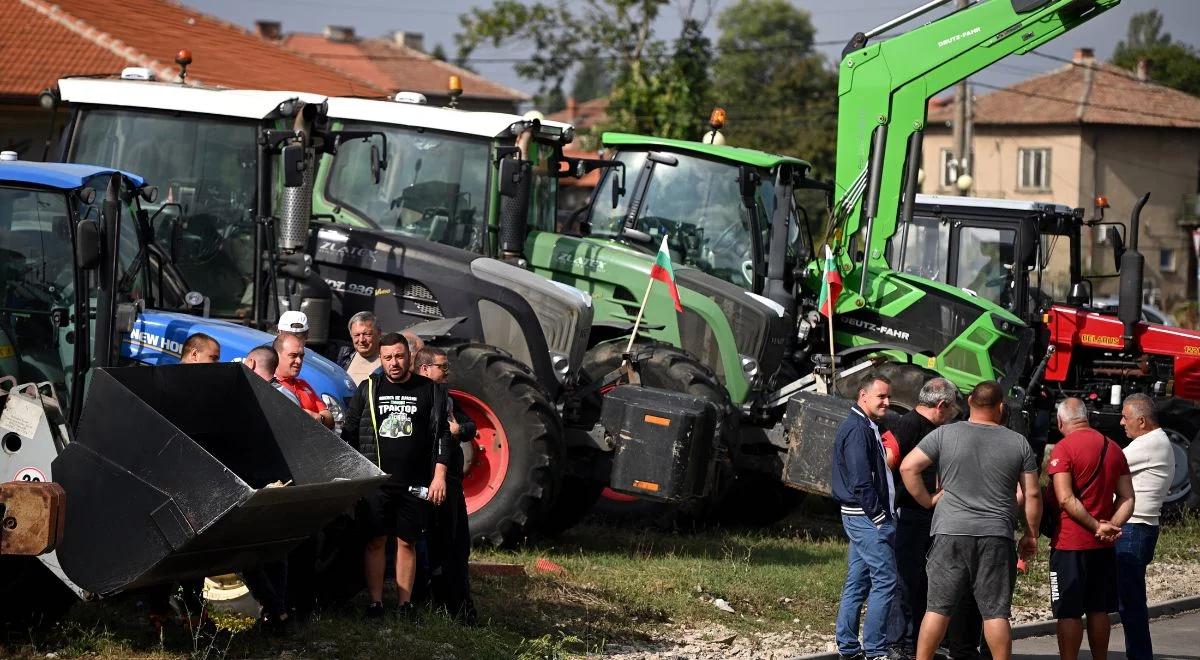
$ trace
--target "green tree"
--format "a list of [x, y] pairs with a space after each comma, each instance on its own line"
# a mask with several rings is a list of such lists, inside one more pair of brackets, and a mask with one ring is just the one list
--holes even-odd
[[571, 89], [571, 96], [581, 102], [608, 96], [613, 88], [608, 64], [595, 53], [586, 57], [579, 65]]
[[[500, 0], [487, 9], [477, 8], [459, 18], [462, 30], [456, 37], [460, 59], [465, 60], [482, 44], [498, 47], [517, 43], [533, 48], [529, 59], [514, 65], [519, 76], [538, 83], [538, 99], [549, 102], [562, 98], [563, 82], [575, 65], [588, 76], [584, 80], [600, 79], [593, 71], [602, 66], [607, 79], [612, 80], [608, 128], [674, 137], [696, 137], [697, 114], [706, 115], [708, 80], [712, 59], [711, 43], [703, 33], [708, 16], [697, 17], [697, 0], [682, 5], [683, 28], [678, 38], [670, 43], [654, 35], [653, 25], [668, 0], [589, 0], [569, 5], [563, 0], [554, 5], [538, 2], [526, 5], [514, 0]], [[712, 0], [700, 0], [702, 6], [711, 9]]]
[[795, 7], [785, 0], [739, 0], [722, 12], [717, 19], [719, 59], [714, 64], [712, 97], [716, 103], [727, 110], [728, 125], [723, 131], [731, 144], [797, 156], [813, 162], [818, 176], [832, 177], [836, 148], [837, 108], [837, 87], [836, 74], [824, 57], [813, 49], [815, 32], [809, 12]]
[[444, 61], [448, 61], [447, 55], [441, 43], [437, 43], [434, 47], [430, 53], [430, 56], [437, 60]]
[[1162, 31], [1163, 18], [1156, 9], [1132, 15], [1127, 31], [1127, 38], [1119, 42], [1114, 51], [1112, 62], [1125, 69], [1135, 70], [1140, 60], [1146, 60], [1149, 68], [1150, 78], [1160, 84], [1200, 97], [1200, 54], [1193, 46], [1175, 41], [1170, 34]]

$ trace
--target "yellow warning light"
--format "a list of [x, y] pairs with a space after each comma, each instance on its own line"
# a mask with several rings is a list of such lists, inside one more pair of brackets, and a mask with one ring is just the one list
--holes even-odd
[[1110, 208], [1110, 205], [1105, 195], [1097, 195], [1095, 199], [1095, 206], [1098, 208]]
[[449, 75], [448, 87], [451, 92], [461, 92], [463, 88], [462, 87], [462, 83], [460, 77], [457, 75]]

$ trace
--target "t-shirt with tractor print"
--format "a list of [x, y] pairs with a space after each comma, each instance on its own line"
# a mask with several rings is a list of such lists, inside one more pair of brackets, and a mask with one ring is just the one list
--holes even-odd
[[381, 469], [391, 475], [388, 486], [428, 486], [432, 478], [436, 439], [430, 435], [430, 418], [434, 384], [427, 378], [412, 373], [403, 383], [392, 383], [386, 377], [380, 379], [375, 399], [375, 416]]

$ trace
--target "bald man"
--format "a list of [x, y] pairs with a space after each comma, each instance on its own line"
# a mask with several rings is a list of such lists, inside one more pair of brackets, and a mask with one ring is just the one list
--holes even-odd
[[1087, 631], [1092, 657], [1106, 658], [1110, 632], [1109, 613], [1118, 610], [1115, 542], [1121, 534], [1121, 527], [1133, 514], [1134, 498], [1129, 467], [1120, 446], [1089, 426], [1088, 408], [1080, 398], [1067, 398], [1057, 405], [1057, 423], [1063, 439], [1054, 446], [1047, 469], [1060, 510], [1058, 531], [1052, 539], [1049, 566], [1052, 612], [1057, 620], [1057, 633], [1060, 658], [1075, 660], [1078, 656], [1083, 636], [1083, 616], [1087, 614]]

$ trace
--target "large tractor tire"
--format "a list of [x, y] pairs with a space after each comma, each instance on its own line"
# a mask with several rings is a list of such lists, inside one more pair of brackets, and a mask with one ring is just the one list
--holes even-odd
[[1158, 402], [1157, 409], [1160, 425], [1172, 443], [1175, 473], [1171, 486], [1164, 500], [1164, 513], [1175, 514], [1200, 507], [1200, 406], [1186, 400], [1174, 398]]
[[543, 520], [556, 496], [562, 469], [562, 426], [551, 398], [529, 369], [499, 349], [484, 344], [465, 342], [443, 346], [452, 365], [448, 385], [457, 412], [465, 414], [475, 423], [477, 434], [468, 451], [463, 482], [472, 540], [497, 546], [510, 546], [528, 537]]
[[[640, 342], [634, 345], [634, 352], [638, 359], [641, 382], [645, 386], [685, 393], [704, 398], [714, 403], [721, 414], [723, 427], [720, 443], [728, 450], [738, 431], [738, 417], [726, 391], [711, 370], [684, 351], [664, 342]], [[649, 520], [660, 524], [673, 526], [702, 517], [713, 502], [720, 499], [728, 479], [719, 474], [715, 490], [705, 501], [693, 502], [681, 507], [636, 498], [604, 489], [600, 507], [605, 514], [626, 519]], [[590, 381], [600, 380], [622, 364], [625, 340], [617, 340], [596, 345], [585, 354], [581, 369]], [[592, 406], [598, 411], [600, 405], [598, 399]]]
[[902, 415], [916, 407], [920, 390], [928, 380], [938, 376], [936, 372], [913, 364], [887, 361], [849, 378], [837, 381], [836, 389], [838, 396], [856, 401], [861, 380], [869, 373], [881, 375], [891, 381], [891, 405], [892, 411]]

